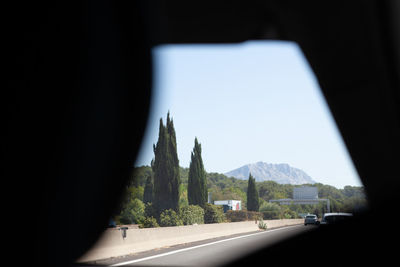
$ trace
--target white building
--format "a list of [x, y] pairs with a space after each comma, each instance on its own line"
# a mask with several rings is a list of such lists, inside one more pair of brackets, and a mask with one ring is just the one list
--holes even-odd
[[239, 200], [217, 200], [219, 201], [214, 201], [214, 205], [218, 205], [223, 206], [224, 212], [226, 212], [228, 210], [241, 210], [241, 201]]
[[304, 199], [302, 200], [309, 199], [318, 199], [318, 191], [317, 187], [303, 186], [301, 187], [295, 187], [293, 190], [293, 199]]
[[328, 199], [319, 199], [318, 196], [318, 188], [316, 187], [304, 186], [300, 187], [295, 187], [293, 190], [293, 199], [273, 199], [268, 201], [271, 202], [276, 202], [280, 204], [281, 205], [304, 204], [317, 204], [322, 201], [325, 201], [327, 204], [327, 212], [330, 212], [330, 200]]

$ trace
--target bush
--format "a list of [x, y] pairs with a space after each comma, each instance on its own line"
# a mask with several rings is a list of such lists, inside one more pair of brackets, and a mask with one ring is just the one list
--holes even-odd
[[264, 215], [260, 212], [252, 211], [247, 211], [247, 219], [250, 220], [254, 220], [254, 221], [258, 220], [262, 220], [263, 216]]
[[231, 222], [235, 222], [251, 220], [258, 220], [263, 217], [262, 213], [253, 211], [242, 210], [232, 211], [234, 210], [229, 210], [228, 212], [227, 210], [226, 216], [227, 220]]
[[263, 213], [262, 211], [263, 217], [263, 219], [269, 220], [280, 219], [280, 212], [278, 211], [264, 211]]
[[163, 227], [170, 226], [180, 226], [184, 224], [177, 214], [173, 209], [169, 209], [164, 211], [160, 214], [160, 226], [165, 226]]
[[188, 205], [190, 206], [181, 207], [180, 212], [180, 217], [184, 225], [200, 224], [204, 224], [204, 209], [197, 205]]
[[213, 223], [219, 223], [224, 222], [224, 215], [222, 206], [213, 205], [208, 203], [206, 203], [204, 209], [204, 223], [208, 224]]
[[226, 219], [231, 222], [234, 222], [247, 221], [248, 217], [247, 216], [247, 211], [243, 210], [239, 210], [235, 211], [231, 210], [228, 210], [226, 214]]
[[265, 222], [261, 219], [259, 222], [258, 226], [260, 230], [266, 230], [267, 228], [267, 226]]
[[151, 217], [158, 218], [156, 210], [154, 208], [152, 203], [146, 203], [145, 206], [145, 216], [147, 217]]
[[159, 224], [158, 224], [156, 219], [153, 217], [146, 217], [142, 223], [141, 226], [141, 228], [152, 228], [159, 227]]
[[125, 224], [141, 224], [145, 218], [145, 206], [141, 200], [136, 198], [131, 200], [130, 201], [126, 207], [121, 211], [120, 218], [120, 223]]
[[297, 213], [289, 209], [285, 209], [287, 210], [284, 210], [283, 214], [283, 218], [286, 219], [295, 219], [297, 217]]
[[278, 204], [274, 203], [263, 203], [260, 208], [260, 210], [263, 215], [263, 219], [280, 219], [281, 217], [281, 208]]

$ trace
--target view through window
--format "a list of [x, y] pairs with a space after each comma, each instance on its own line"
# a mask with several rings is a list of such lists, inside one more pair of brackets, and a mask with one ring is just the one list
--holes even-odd
[[[207, 252], [197, 252], [195, 248], [212, 247], [204, 244], [215, 244], [227, 239], [214, 239], [231, 235], [232, 242], [240, 241], [242, 248], [247, 236], [259, 239], [257, 231], [270, 230], [284, 221], [288, 227], [292, 222], [297, 232], [305, 230], [304, 224], [318, 224], [327, 212], [354, 213], [367, 205], [362, 185], [320, 90], [315, 76], [297, 44], [291, 42], [265, 41], [230, 45], [170, 45], [154, 48], [154, 95], [150, 117], [142, 147], [120, 208], [112, 219], [115, 230], [125, 241], [138, 244], [139, 249], [131, 244], [114, 257], [130, 253], [132, 258], [116, 258], [109, 263], [117, 265], [155, 265], [170, 260], [169, 265], [209, 265], [218, 263], [218, 253], [224, 253], [222, 248], [214, 248]], [[142, 237], [132, 237], [134, 231], [146, 230], [150, 231]], [[187, 257], [181, 255], [173, 260], [173, 255], [190, 252], [195, 254]], [[146, 254], [146, 250], [163, 248], [167, 250]], [[189, 246], [189, 242], [205, 242], [209, 242]]]

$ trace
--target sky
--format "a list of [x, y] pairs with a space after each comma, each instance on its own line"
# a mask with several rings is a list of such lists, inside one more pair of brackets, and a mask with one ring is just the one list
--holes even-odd
[[188, 167], [190, 163], [190, 154], [193, 149], [195, 136], [202, 145], [202, 157], [206, 171], [224, 173], [248, 164], [261, 161], [269, 163], [287, 163], [293, 167], [301, 169], [318, 182], [342, 188], [346, 185], [361, 185], [360, 180], [321, 92], [315, 76], [301, 50], [296, 43], [276, 41], [255, 41], [240, 44], [220, 45], [170, 45], [160, 46], [153, 49], [154, 70], [152, 107], [142, 147], [135, 165], [149, 165], [154, 156], [153, 145], [157, 142], [160, 117], [165, 123], [168, 110], [174, 122], [180, 166]]

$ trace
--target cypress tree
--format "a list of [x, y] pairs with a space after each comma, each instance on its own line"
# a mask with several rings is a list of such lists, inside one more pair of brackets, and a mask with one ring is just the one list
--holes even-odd
[[162, 204], [163, 200], [167, 197], [164, 195], [166, 186], [165, 185], [166, 177], [165, 179], [166, 167], [166, 163], [165, 159], [166, 155], [166, 141], [167, 137], [166, 134], [166, 130], [161, 117], [159, 127], [159, 135], [157, 145], [153, 145], [153, 148], [155, 156], [152, 162], [152, 168], [154, 176], [154, 183], [153, 192], [154, 190], [153, 206], [159, 215], [163, 208]]
[[151, 203], [153, 200], [153, 185], [152, 176], [148, 176], [146, 180], [145, 188], [144, 189], [143, 202], [146, 203]]
[[201, 144], [199, 144], [197, 138], [195, 138], [195, 144], [193, 150], [191, 154], [191, 160], [189, 169], [188, 186], [188, 199], [189, 205], [198, 205], [203, 207], [207, 201], [208, 194], [206, 176], [202, 159], [201, 152]]
[[153, 189], [154, 193], [153, 198], [153, 205], [158, 214], [167, 209], [172, 209], [178, 212], [179, 206], [179, 187], [180, 183], [179, 168], [179, 162], [177, 154], [176, 137], [172, 119], [171, 121], [168, 111], [166, 127], [164, 125], [162, 119], [160, 119], [159, 134], [157, 145], [153, 145], [153, 149], [155, 155], [152, 166], [154, 177], [154, 184]]
[[255, 178], [254, 178], [250, 172], [248, 181], [247, 198], [247, 210], [252, 211], [259, 211], [259, 195], [256, 186]]
[[168, 168], [170, 172], [169, 175], [169, 184], [171, 196], [170, 208], [171, 208], [177, 212], [179, 212], [179, 189], [181, 181], [180, 180], [180, 174], [179, 161], [177, 153], [177, 148], [176, 135], [174, 127], [173, 121], [170, 116], [168, 111], [167, 117], [167, 121], [166, 125], [168, 136], [168, 147], [167, 151], [168, 159], [167, 157]]

